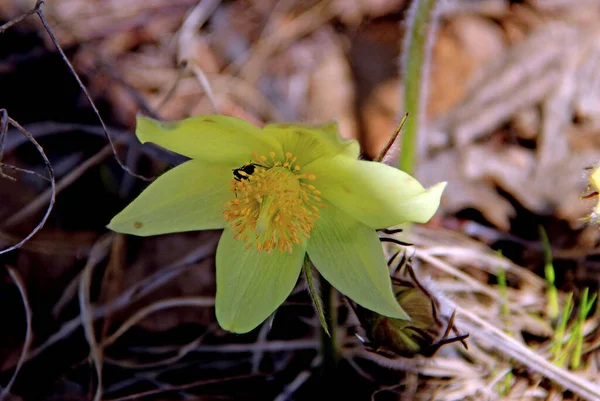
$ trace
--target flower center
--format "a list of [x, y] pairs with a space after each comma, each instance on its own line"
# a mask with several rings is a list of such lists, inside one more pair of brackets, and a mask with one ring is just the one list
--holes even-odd
[[275, 152], [270, 152], [269, 157], [254, 155], [255, 162], [243, 166], [233, 171], [234, 177], [231, 181], [231, 190], [236, 196], [225, 204], [223, 214], [226, 220], [231, 223], [232, 230], [236, 232], [234, 238], [247, 243], [247, 250], [254, 245], [258, 251], [270, 252], [277, 247], [282, 251], [292, 252], [292, 244], [300, 244], [309, 237], [315, 221], [319, 216], [319, 207], [326, 207], [321, 203], [320, 192], [307, 182], [317, 179], [314, 174], [300, 172], [301, 168], [296, 162], [296, 157], [289, 152], [285, 153], [285, 159], [277, 158]]

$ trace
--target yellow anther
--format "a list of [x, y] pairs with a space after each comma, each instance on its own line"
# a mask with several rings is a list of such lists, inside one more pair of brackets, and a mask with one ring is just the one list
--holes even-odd
[[282, 252], [293, 252], [293, 244], [300, 244], [309, 237], [315, 220], [319, 218], [318, 209], [323, 206], [316, 203], [321, 201], [315, 187], [304, 182], [305, 179], [316, 180], [316, 175], [308, 173], [299, 174], [300, 166], [293, 166], [296, 158], [291, 152], [285, 152], [285, 161], [274, 152], [269, 152], [270, 161], [265, 157], [254, 152], [253, 157], [262, 165], [256, 167], [253, 173], [249, 174], [242, 170], [236, 170], [244, 180], [232, 178], [230, 185], [231, 192], [236, 195], [225, 204], [223, 215], [235, 233], [234, 238], [246, 242], [246, 249], [254, 248], [259, 252], [270, 252], [277, 248]]

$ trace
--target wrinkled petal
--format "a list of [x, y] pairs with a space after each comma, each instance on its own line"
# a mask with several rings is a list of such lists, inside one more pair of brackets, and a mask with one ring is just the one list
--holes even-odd
[[205, 115], [174, 122], [162, 122], [138, 115], [137, 119], [136, 134], [142, 143], [151, 142], [174, 152], [196, 159], [229, 164], [238, 167], [253, 160], [253, 152], [260, 154], [267, 154], [271, 151], [280, 152], [281, 148], [277, 141], [263, 134], [259, 128], [239, 118], [222, 115]]
[[231, 169], [226, 166], [201, 162], [197, 160], [191, 160], [180, 165], [160, 176], [131, 203], [122, 211], [112, 219], [108, 227], [112, 230], [123, 233], [145, 236], [177, 232], [223, 228], [226, 224], [223, 215], [223, 205], [234, 196], [229, 190], [229, 183], [233, 177]]
[[323, 277], [342, 293], [365, 308], [386, 316], [403, 319], [408, 319], [407, 315], [401, 308], [395, 299], [387, 266], [381, 244], [375, 231], [327, 202], [326, 207], [320, 210], [321, 217], [317, 220], [311, 233], [307, 250], [309, 257]]
[[313, 183], [316, 188], [322, 192], [323, 198], [370, 227], [380, 229], [408, 222], [414, 222], [423, 223], [428, 221], [437, 210], [446, 183], [440, 183], [426, 190], [415, 178], [395, 168], [379, 163], [356, 160], [342, 155], [331, 158], [319, 159], [305, 167], [305, 171], [315, 174], [317, 179]]
[[292, 291], [298, 279], [306, 250], [306, 245], [295, 245], [292, 253], [280, 252], [277, 248], [270, 253], [258, 252], [253, 248], [246, 250], [246, 243], [233, 238], [234, 232], [227, 227], [222, 235], [217, 249], [216, 260], [217, 271], [216, 314], [218, 322], [223, 329], [238, 333], [245, 333], [255, 328], [272, 314], [283, 302]]
[[278, 140], [284, 152], [289, 152], [298, 157], [298, 162], [303, 166], [321, 157], [332, 157], [338, 154], [343, 154], [354, 159], [358, 158], [359, 152], [359, 146], [357, 142], [353, 140], [344, 140], [339, 136], [337, 123], [332, 123], [321, 125], [299, 124], [300, 123], [286, 124], [272, 124], [268, 125], [263, 128], [264, 133]]

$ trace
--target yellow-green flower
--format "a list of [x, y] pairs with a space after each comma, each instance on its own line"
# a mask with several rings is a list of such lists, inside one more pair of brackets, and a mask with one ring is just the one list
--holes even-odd
[[359, 149], [357, 142], [340, 140], [335, 124], [316, 126], [297, 124], [272, 124], [261, 129], [241, 119], [219, 115], [198, 116], [177, 122], [165, 123], [138, 116], [136, 134], [142, 143], [151, 142], [192, 159], [162, 175], [110, 222], [109, 228], [118, 232], [143, 236], [195, 230], [224, 229], [216, 254], [216, 316], [222, 328], [239, 333], [248, 332], [265, 320], [286, 298], [296, 285], [306, 253], [325, 279], [341, 292], [366, 308], [394, 318], [409, 318], [395, 300], [382, 248], [375, 230], [407, 222], [426, 222], [437, 210], [445, 182], [426, 190], [412, 177], [396, 169], [377, 163], [357, 160]]

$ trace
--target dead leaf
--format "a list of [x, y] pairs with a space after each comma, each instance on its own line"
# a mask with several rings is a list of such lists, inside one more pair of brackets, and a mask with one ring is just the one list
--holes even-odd
[[417, 176], [426, 187], [441, 181], [447, 181], [448, 184], [444, 193], [440, 207], [441, 211], [447, 213], [455, 213], [463, 209], [471, 207], [479, 210], [488, 221], [502, 229], [508, 231], [510, 227], [510, 217], [514, 216], [515, 211], [511, 204], [497, 193], [488, 182], [466, 178], [461, 167], [461, 158], [457, 150], [452, 149], [440, 153], [435, 157], [419, 164], [417, 171]]

